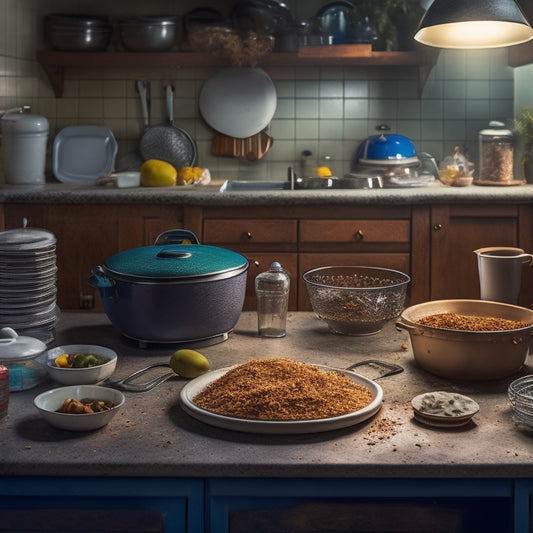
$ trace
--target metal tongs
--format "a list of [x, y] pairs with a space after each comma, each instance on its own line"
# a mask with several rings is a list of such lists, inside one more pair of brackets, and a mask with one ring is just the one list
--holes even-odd
[[125, 391], [132, 392], [146, 392], [167, 381], [174, 377], [178, 377], [178, 375], [173, 371], [160, 375], [148, 381], [140, 383], [132, 383], [134, 380], [148, 372], [152, 369], [161, 367], [164, 368], [171, 368], [168, 363], [157, 363], [139, 370], [122, 379], [115, 381], [108, 379], [103, 382], [103, 385]]

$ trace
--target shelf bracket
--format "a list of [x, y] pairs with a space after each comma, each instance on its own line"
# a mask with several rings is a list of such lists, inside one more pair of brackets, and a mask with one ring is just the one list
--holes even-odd
[[51, 84], [54, 94], [56, 98], [60, 98], [63, 94], [64, 86], [64, 67], [59, 65], [54, 65], [43, 63], [42, 62], [42, 66]]

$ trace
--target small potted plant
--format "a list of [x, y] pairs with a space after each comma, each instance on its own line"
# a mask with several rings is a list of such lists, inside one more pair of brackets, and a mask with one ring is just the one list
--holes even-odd
[[357, 5], [357, 16], [367, 16], [371, 25], [375, 28], [378, 36], [378, 40], [375, 47], [386, 50], [411, 50], [415, 47], [414, 34], [416, 29], [425, 11], [421, 4], [420, 0], [364, 0]]
[[522, 162], [524, 170], [524, 176], [528, 182], [533, 182], [533, 108], [529, 107], [524, 107], [514, 121], [515, 130], [520, 139], [522, 154]]

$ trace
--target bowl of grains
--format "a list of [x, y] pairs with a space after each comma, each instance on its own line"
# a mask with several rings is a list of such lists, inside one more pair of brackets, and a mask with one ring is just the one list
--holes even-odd
[[374, 334], [380, 331], [387, 322], [398, 317], [403, 309], [410, 277], [402, 272], [384, 268], [360, 266], [327, 266], [307, 271], [303, 275], [312, 308], [316, 315], [327, 323], [329, 330], [333, 333], [357, 336]]
[[503, 379], [519, 371], [528, 356], [533, 333], [533, 310], [509, 304], [482, 300], [454, 299], [425, 302], [405, 309], [395, 323], [397, 327], [408, 331], [415, 361], [425, 370], [439, 376], [452, 379], [479, 380]]

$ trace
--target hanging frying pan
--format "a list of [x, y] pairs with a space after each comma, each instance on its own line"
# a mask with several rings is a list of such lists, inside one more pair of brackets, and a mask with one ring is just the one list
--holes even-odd
[[143, 136], [140, 142], [139, 150], [144, 160], [151, 159], [157, 159], [165, 161], [172, 165], [177, 169], [186, 166], [195, 166], [197, 158], [197, 150], [195, 142], [186, 131], [179, 127], [175, 126], [173, 118], [173, 107], [174, 89], [172, 84], [167, 84], [165, 88], [168, 117], [168, 122], [157, 125], [148, 129]]
[[228, 136], [242, 139], [250, 137], [263, 131], [270, 123], [275, 113], [277, 102], [277, 97], [274, 84], [268, 75], [262, 69], [243, 67], [228, 67], [220, 70], [207, 80], [202, 87], [199, 98], [200, 113], [208, 125], [218, 132]]

